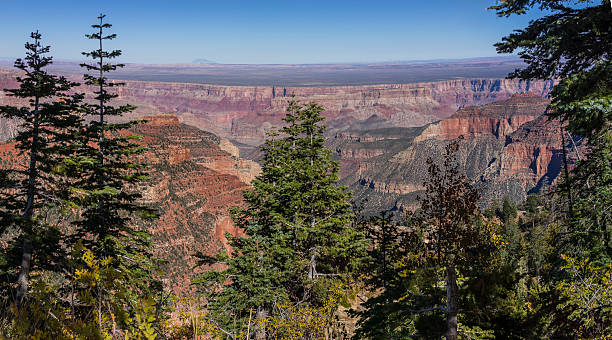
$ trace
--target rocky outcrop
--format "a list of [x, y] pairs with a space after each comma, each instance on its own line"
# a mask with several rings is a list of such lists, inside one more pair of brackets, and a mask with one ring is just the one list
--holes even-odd
[[515, 201], [520, 201], [530, 192], [536, 192], [551, 184], [558, 176], [562, 166], [562, 143], [559, 132], [559, 123], [548, 119], [544, 113], [550, 101], [537, 95], [527, 93], [517, 95], [505, 100], [481, 106], [464, 107], [450, 117], [424, 127], [401, 130], [389, 128], [383, 128], [371, 131], [348, 130], [337, 134], [331, 142], [342, 165], [341, 174], [343, 183], [353, 190], [357, 199], [367, 199], [368, 209], [373, 212], [396, 207], [410, 208], [414, 206], [416, 197], [423, 189], [422, 185], [426, 175], [426, 159], [430, 157], [436, 160], [443, 154], [445, 145], [462, 136], [458, 158], [462, 170], [481, 191], [483, 203], [492, 198], [507, 195]]
[[177, 292], [184, 292], [189, 289], [190, 280], [198, 274], [198, 270], [193, 270], [195, 259], [191, 256], [199, 251], [208, 255], [212, 255], [227, 247], [226, 232], [237, 235], [241, 232], [233, 224], [229, 215], [229, 207], [242, 205], [242, 190], [246, 189], [252, 178], [258, 174], [259, 166], [254, 162], [240, 159], [225, 150], [233, 151], [227, 141], [215, 135], [181, 123], [175, 114], [159, 114], [144, 117], [146, 123], [135, 126], [131, 131], [143, 137], [140, 142], [149, 148], [143, 158], [151, 167], [151, 179], [144, 190], [146, 201], [158, 208], [161, 217], [150, 225], [154, 241], [156, 255], [169, 262], [165, 265], [166, 274], [164, 280], [167, 286]]
[[[0, 70], [0, 105], [25, 105], [27, 102], [8, 95], [8, 93], [2, 90], [9, 88], [17, 88], [18, 84], [16, 80], [16, 73], [1, 69]], [[14, 120], [10, 120], [0, 117], [0, 142], [13, 138], [17, 135], [18, 122]]]
[[[506, 195], [513, 197], [521, 197], [525, 193], [538, 192], [549, 187], [558, 179], [564, 165], [563, 160], [563, 140], [561, 136], [561, 123], [556, 120], [550, 120], [543, 115], [534, 120], [524, 124], [506, 138], [506, 142], [498, 157], [493, 159], [491, 163], [483, 173], [480, 180], [487, 185], [484, 192], [485, 197], [493, 198], [497, 196]], [[568, 165], [571, 169], [577, 158], [577, 154], [567, 147]]]
[[[142, 138], [137, 142], [148, 149], [140, 156], [140, 160], [148, 165], [150, 179], [139, 188], [143, 196], [143, 202], [157, 209], [160, 218], [144, 225], [152, 234], [155, 255], [168, 262], [162, 266], [166, 273], [163, 280], [167, 287], [178, 293], [184, 293], [190, 290], [190, 281], [199, 273], [199, 269], [194, 270], [195, 260], [192, 255], [199, 252], [211, 255], [227, 248], [226, 232], [236, 235], [240, 234], [240, 230], [234, 226], [229, 215], [229, 207], [242, 205], [242, 191], [248, 188], [250, 180], [259, 173], [259, 165], [251, 161], [241, 159], [223, 149], [233, 149], [218, 136], [181, 123], [175, 114], [160, 114], [143, 118], [146, 122], [135, 126], [123, 134], [136, 134]], [[19, 156], [14, 143], [0, 143], [0, 169], [15, 169], [24, 166], [24, 158]]]
[[513, 96], [511, 99], [501, 101], [482, 106], [471, 106], [463, 108], [448, 118], [434, 124], [429, 125], [421, 135], [415, 139], [416, 143], [430, 138], [450, 140], [462, 136], [466, 138], [491, 138], [502, 139], [507, 135], [518, 129], [522, 125], [527, 122], [532, 121], [543, 113], [548, 105], [548, 101], [542, 99], [542, 96], [536, 95], [532, 93], [526, 93]]
[[119, 92], [120, 98], [145, 107], [152, 106], [159, 111], [168, 111], [177, 112], [181, 120], [189, 124], [214, 131], [220, 135], [253, 145], [260, 144], [266, 130], [275, 125], [279, 125], [285, 112], [287, 101], [293, 94], [296, 100], [303, 102], [315, 101], [326, 109], [325, 114], [333, 134], [335, 129], [341, 129], [354, 121], [362, 121], [374, 116], [378, 117], [393, 126], [400, 127], [420, 126], [449, 116], [461, 107], [469, 105], [479, 105], [507, 98], [515, 93], [532, 92], [543, 96], [550, 90], [551, 82], [527, 82], [512, 80], [471, 79], [424, 83], [357, 86], [315, 87], [299, 87], [276, 89], [272, 87], [241, 87], [172, 83], [138, 82], [129, 81]]

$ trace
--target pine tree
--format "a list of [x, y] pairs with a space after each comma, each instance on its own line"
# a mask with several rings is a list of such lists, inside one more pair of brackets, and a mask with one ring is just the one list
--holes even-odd
[[[91, 121], [83, 127], [82, 132], [74, 142], [77, 147], [72, 162], [65, 170], [72, 180], [68, 198], [80, 212], [73, 224], [75, 232], [72, 236], [72, 243], [90, 252], [94, 258], [109, 262], [108, 267], [122, 274], [113, 278], [116, 282], [109, 283], [109, 287], [123, 287], [119, 289], [94, 290], [90, 292], [100, 304], [92, 307], [96, 313], [85, 311], [83, 317], [102, 314], [106, 306], [122, 305], [126, 313], [135, 310], [135, 302], [161, 292], [161, 284], [155, 279], [156, 261], [151, 255], [150, 235], [146, 229], [144, 221], [155, 217], [154, 211], [140, 201], [140, 189], [147, 177], [146, 166], [138, 160], [145, 148], [136, 143], [137, 136], [129, 135], [126, 130], [139, 122], [111, 123], [112, 119], [120, 119], [122, 115], [135, 109], [133, 105], [112, 106], [111, 101], [118, 96], [110, 90], [123, 84], [108, 80], [107, 73], [123, 66], [108, 61], [121, 55], [119, 50], [107, 51], [103, 49], [103, 42], [115, 38], [116, 34], [105, 34], [111, 25], [104, 22], [105, 15], [100, 15], [98, 24], [92, 25], [96, 32], [85, 36], [97, 42], [98, 48], [82, 54], [93, 59], [93, 63], [80, 65], [90, 71], [96, 71], [95, 75], [84, 74], [85, 83], [94, 93], [93, 101], [83, 105], [82, 110]], [[72, 262], [81, 263], [78, 253]]]
[[80, 194], [78, 203], [84, 208], [81, 219], [76, 222], [78, 229], [77, 237], [84, 240], [84, 246], [98, 256], [110, 256], [119, 261], [120, 255], [134, 256], [148, 253], [148, 233], [137, 228], [133, 222], [134, 214], [147, 214], [153, 211], [138, 202], [140, 195], [136, 189], [139, 184], [146, 179], [145, 166], [136, 162], [136, 156], [146, 150], [134, 142], [138, 137], [121, 133], [139, 122], [134, 120], [126, 123], [110, 123], [110, 119], [132, 111], [135, 107], [128, 104], [114, 107], [109, 102], [118, 95], [109, 91], [113, 88], [125, 84], [108, 80], [105, 74], [125, 65], [113, 64], [108, 61], [121, 55], [121, 50], [103, 51], [103, 41], [116, 38], [115, 34], [105, 35], [104, 30], [110, 28], [110, 24], [104, 22], [105, 15], [99, 15], [97, 24], [91, 26], [97, 31], [85, 37], [95, 40], [100, 44], [98, 49], [82, 54], [93, 59], [96, 63], [80, 65], [90, 71], [96, 71], [96, 75], [85, 74], [85, 83], [94, 89], [94, 103], [83, 105], [83, 111], [94, 119], [86, 126], [81, 138], [76, 165], [73, 169], [73, 177], [78, 179], [74, 184], [75, 192]]
[[559, 118], [567, 124], [562, 133], [564, 139], [572, 140], [578, 136], [586, 139], [586, 147], [589, 151], [584, 160], [578, 163], [573, 176], [561, 188], [568, 196], [569, 231], [565, 249], [579, 256], [590, 256], [604, 262], [612, 262], [612, 228], [609, 211], [612, 195], [609, 175], [612, 167], [609, 155], [612, 115], [612, 8], [609, 0], [591, 1], [516, 0], [503, 2], [493, 7], [499, 16], [522, 15], [535, 6], [548, 11], [547, 15], [531, 22], [526, 28], [517, 30], [495, 45], [499, 53], [511, 53], [517, 51], [528, 66], [509, 75], [523, 79], [560, 79], [551, 92], [552, 101], [549, 113], [552, 118]]
[[[69, 144], [81, 124], [81, 118], [77, 110], [83, 95], [68, 93], [78, 84], [48, 73], [45, 68], [52, 63], [52, 58], [46, 55], [51, 47], [41, 45], [41, 33], [35, 32], [31, 34], [32, 42], [25, 45], [27, 51], [25, 59], [16, 59], [15, 67], [22, 71], [24, 76], [17, 77], [19, 88], [6, 90], [10, 96], [28, 100], [28, 105], [23, 107], [5, 106], [0, 107], [0, 114], [5, 118], [16, 119], [21, 123], [17, 138], [17, 148], [26, 161], [23, 169], [3, 169], [1, 174], [0, 211], [2, 226], [0, 230], [3, 234], [8, 229], [15, 228], [16, 233], [7, 249], [6, 268], [2, 269], [3, 282], [16, 282], [17, 286], [15, 298], [19, 306], [27, 294], [32, 270], [46, 268], [57, 267], [63, 256], [60, 243], [60, 233], [56, 226], [48, 224], [44, 215], [53, 205], [57, 205], [60, 180], [56, 170], [70, 155], [71, 149]], [[17, 273], [17, 279], [13, 281], [13, 276]], [[16, 256], [9, 255], [14, 251]]]
[[368, 338], [379, 339], [419, 337], [456, 339], [461, 336], [472, 338], [490, 338], [494, 331], [488, 322], [494, 315], [482, 316], [490, 309], [497, 309], [496, 294], [503, 290], [499, 278], [501, 270], [495, 263], [500, 254], [501, 242], [497, 225], [484, 219], [477, 204], [479, 196], [466, 177], [460, 173], [456, 157], [459, 145], [457, 141], [448, 144], [443, 158], [440, 163], [428, 158], [428, 177], [424, 184], [425, 192], [420, 200], [420, 207], [399, 225], [385, 221], [378, 226], [379, 241], [374, 242], [371, 255], [379, 259], [368, 273], [370, 286], [376, 293], [363, 304], [364, 310], [352, 313], [360, 317], [355, 338]]
[[[365, 338], [379, 339], [395, 337], [416, 333], [410, 315], [410, 306], [404, 298], [410, 287], [414, 287], [414, 280], [408, 280], [397, 271], [402, 267], [402, 261], [406, 259], [411, 251], [416, 251], [418, 247], [411, 237], [410, 231], [415, 230], [411, 214], [400, 220], [388, 211], [383, 211], [378, 215], [359, 222], [363, 227], [370, 244], [362, 271], [366, 279], [368, 292], [377, 292], [361, 304], [359, 309], [350, 311], [351, 314], [359, 318], [358, 325], [354, 338], [358, 339]], [[422, 274], [428, 274], [428, 270], [418, 270]]]
[[477, 203], [480, 195], [470, 184], [466, 176], [460, 173], [455, 155], [459, 146], [458, 142], [452, 142], [447, 147], [441, 167], [431, 159], [427, 159], [429, 176], [425, 184], [426, 191], [424, 196], [421, 200], [421, 213], [424, 218], [422, 230], [425, 239], [426, 257], [431, 262], [444, 269], [445, 274], [446, 300], [445, 309], [447, 326], [445, 335], [447, 339], [457, 339], [458, 335], [459, 290], [458, 275], [469, 276], [469, 270], [480, 263], [489, 261], [498, 249], [498, 237], [495, 230], [481, 220], [481, 213]]
[[570, 223], [573, 227], [568, 244], [575, 249], [571, 252], [587, 258], [600, 264], [612, 263], [612, 130], [608, 129], [592, 136], [589, 143], [590, 149], [584, 159], [580, 160], [568, 181], [568, 185], [572, 187], [574, 208]]
[[[550, 117], [559, 119], [566, 124], [561, 131], [564, 151], [567, 147], [566, 140], [573, 144], [581, 141], [583, 148], [573, 150], [579, 160], [571, 175], [568, 174], [566, 161], [566, 177], [558, 188], [566, 199], [562, 206], [567, 207], [567, 213], [560, 217], [551, 212], [550, 221], [543, 223], [533, 218], [527, 226], [529, 268], [535, 268], [534, 286], [540, 293], [533, 302], [537, 324], [544, 327], [543, 336], [549, 338], [597, 338], [606, 333], [605, 320], [611, 319], [610, 308], [599, 308], [592, 294], [588, 304], [576, 303], [579, 299], [568, 292], [588, 281], [591, 292], [579, 292], [579, 296], [589, 296], [593, 291], [602, 292], [597, 282], [596, 268], [603, 268], [612, 262], [612, 228], [610, 210], [612, 203], [612, 160], [610, 156], [612, 129], [612, 54], [612, 8], [609, 0], [588, 1], [554, 0], [512, 0], [493, 6], [499, 16], [521, 15], [534, 8], [544, 9], [546, 15], [530, 22], [528, 26], [514, 31], [496, 45], [499, 53], [518, 52], [527, 66], [512, 73], [510, 77], [525, 79], [558, 79], [551, 93]], [[575, 269], [581, 266], [585, 269], [579, 276]], [[531, 213], [537, 217], [541, 213]]]
[[385, 288], [392, 277], [396, 275], [394, 266], [395, 262], [400, 258], [401, 250], [400, 243], [402, 239], [403, 233], [400, 229], [402, 226], [396, 219], [392, 213], [388, 211], [383, 211], [377, 216], [372, 216], [366, 224], [366, 235], [370, 242], [371, 246], [368, 252], [368, 272], [374, 273], [371, 284], [377, 288], [380, 287]]
[[[216, 258], [227, 263], [226, 270], [209, 272], [200, 281], [200, 286], [208, 290], [208, 308], [219, 323], [228, 330], [236, 319], [242, 324], [246, 323], [251, 311], [255, 311], [255, 318], [261, 325], [266, 318], [272, 316], [288, 304], [316, 306], [321, 305], [325, 299], [327, 283], [350, 272], [356, 259], [360, 258], [365, 248], [362, 235], [351, 224], [353, 216], [349, 202], [349, 194], [344, 187], [338, 186], [338, 163], [330, 159], [331, 151], [325, 148], [322, 108], [314, 102], [303, 106], [292, 100], [289, 104], [284, 121], [286, 125], [277, 133], [271, 133], [262, 148], [264, 154], [262, 172], [252, 183], [253, 188], [244, 192], [246, 208], [234, 210], [234, 222], [245, 231], [246, 237], [230, 237], [232, 257]], [[268, 333], [263, 326], [258, 328], [256, 338], [265, 338]]]
[[474, 220], [478, 213], [478, 208], [477, 204], [478, 194], [458, 171], [455, 162], [452, 157], [458, 146], [456, 143], [448, 146], [446, 152], [446, 157], [444, 161], [444, 171], [440, 170], [439, 166], [428, 158], [428, 171], [430, 176], [426, 186], [426, 195], [422, 202], [423, 213], [430, 221], [430, 227], [425, 236], [430, 240], [430, 250], [445, 269], [447, 298], [446, 302], [447, 326], [446, 339], [457, 339], [457, 320], [458, 308], [457, 303], [459, 291], [457, 283], [457, 267], [465, 247], [464, 242], [469, 240], [472, 235], [464, 235], [464, 231], [470, 234], [473, 228]]

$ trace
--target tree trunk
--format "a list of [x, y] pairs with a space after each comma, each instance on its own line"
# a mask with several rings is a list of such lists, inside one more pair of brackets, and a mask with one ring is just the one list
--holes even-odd
[[30, 238], [32, 233], [32, 229], [30, 224], [32, 216], [34, 215], [34, 202], [36, 194], [37, 166], [37, 157], [39, 138], [39, 97], [36, 95], [34, 107], [34, 116], [32, 142], [30, 152], [30, 158], [28, 170], [28, 185], [26, 195], [26, 204], [22, 215], [26, 220], [27, 226], [23, 232], [24, 236], [20, 269], [17, 282], [17, 291], [16, 296], [18, 305], [21, 305], [21, 302], [27, 293], [29, 284], [29, 275], [33, 248]]
[[316, 251], [311, 254], [311, 255], [308, 274], [308, 279], [309, 281], [313, 281], [315, 279], [316, 275]]
[[262, 307], [258, 307], [257, 310], [256, 317], [257, 321], [257, 325], [255, 334], [255, 338], [258, 340], [264, 340], [267, 338], [266, 331], [266, 325], [267, 311]]
[[29, 239], [29, 235], [26, 235], [23, 240], [22, 257], [21, 261], [20, 270], [17, 282], [18, 285], [16, 299], [17, 297], [17, 304], [21, 305], [22, 300], [27, 293], [29, 284], [29, 276], [30, 266], [32, 254], [32, 244]]
[[[562, 150], [564, 165], [565, 179], [568, 180], [569, 178], [568, 161], [566, 148], [565, 135], [563, 132], [563, 127], [560, 127], [560, 131], [562, 139]], [[569, 185], [569, 182], [566, 186], [567, 196], [568, 200], [569, 214], [570, 218], [573, 217], [573, 202], [570, 183]]]
[[447, 305], [446, 309], [447, 319], [447, 325], [446, 340], [457, 340], [457, 309], [458, 290], [456, 272], [453, 265], [447, 267], [446, 289], [447, 291]]

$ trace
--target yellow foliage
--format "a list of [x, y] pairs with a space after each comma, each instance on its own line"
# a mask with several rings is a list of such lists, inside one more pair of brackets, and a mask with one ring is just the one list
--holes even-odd
[[561, 281], [556, 288], [561, 296], [567, 300], [559, 307], [571, 310], [568, 319], [578, 322], [579, 327], [573, 331], [578, 339], [612, 339], [612, 328], [609, 323], [612, 318], [612, 265], [598, 266], [593, 264], [588, 258], [578, 259], [565, 255], [560, 256], [566, 263], [562, 267], [570, 276], [569, 280]]
[[[295, 340], [307, 338], [315, 340], [324, 339], [329, 339], [334, 329], [334, 316], [340, 305], [344, 304], [356, 294], [364, 289], [363, 285], [354, 280], [343, 281], [339, 280], [329, 280], [324, 283], [327, 292], [321, 305], [314, 306], [302, 303], [290, 304], [280, 304], [275, 306], [273, 314], [262, 320], [255, 319], [256, 311], [252, 309], [249, 314], [248, 322], [232, 334], [233, 339], [240, 340], [250, 340], [258, 330], [265, 329], [268, 339], [287, 340]], [[189, 324], [192, 328], [189, 336], [195, 339], [225, 339], [229, 330], [222, 330], [214, 320], [209, 319], [206, 311], [202, 309], [193, 307], [196, 302], [192, 299], [186, 298], [177, 298], [177, 301], [184, 307], [175, 309], [184, 326]]]

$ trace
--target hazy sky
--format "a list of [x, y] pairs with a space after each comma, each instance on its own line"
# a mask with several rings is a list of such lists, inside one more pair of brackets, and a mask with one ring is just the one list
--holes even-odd
[[38, 29], [43, 35], [44, 42], [52, 46], [52, 54], [57, 59], [79, 60], [81, 51], [95, 48], [95, 43], [83, 37], [100, 12], [104, 12], [119, 37], [108, 47], [123, 49], [122, 61], [142, 63], [170, 63], [189, 62], [201, 58], [223, 63], [309, 63], [386, 61], [480, 57], [496, 55], [493, 43], [516, 28], [523, 27], [539, 13], [510, 18], [498, 18], [493, 11], [487, 10], [496, 0], [404, 0], [400, 1], [378, 0], [374, 1], [308, 0], [297, 1], [233, 0], [208, 1], [204, 0], [130, 0], [84, 1], [50, 0], [44, 1], [0, 0], [0, 57], [15, 57], [24, 55], [23, 45], [30, 31]]

